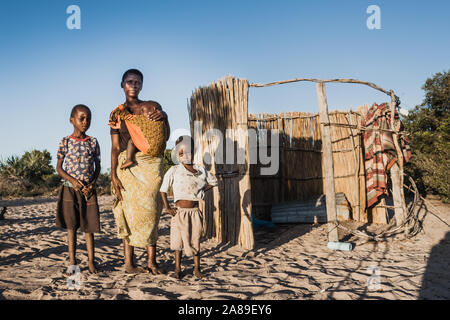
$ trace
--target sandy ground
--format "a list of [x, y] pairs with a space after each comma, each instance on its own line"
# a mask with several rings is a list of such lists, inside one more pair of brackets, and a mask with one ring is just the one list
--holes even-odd
[[[63, 274], [68, 262], [65, 231], [55, 228], [55, 198], [11, 201], [5, 220], [0, 221], [0, 299], [283, 299], [450, 299], [450, 227], [429, 213], [424, 220], [424, 231], [412, 240], [380, 243], [368, 243], [358, 246], [351, 252], [332, 251], [327, 248], [326, 225], [280, 225], [273, 229], [259, 229], [255, 231], [256, 249], [250, 252], [243, 252], [237, 248], [206, 241], [202, 243], [203, 253], [202, 264], [206, 279], [198, 280], [192, 276], [192, 259], [183, 259], [186, 276], [181, 280], [175, 280], [166, 275], [153, 276], [149, 274], [128, 275], [123, 271], [121, 241], [116, 237], [114, 220], [111, 211], [111, 197], [100, 197], [102, 232], [96, 236], [96, 251], [97, 263], [103, 272], [94, 276], [88, 273], [84, 236], [79, 232], [79, 247], [77, 256], [81, 264], [80, 290], [71, 290], [68, 285], [68, 277]], [[173, 269], [173, 255], [169, 248], [169, 216], [161, 219], [158, 252], [160, 265], [171, 273]], [[450, 224], [450, 206], [431, 200], [439, 209], [443, 220]], [[143, 249], [137, 249], [137, 263], [142, 266], [146, 263]]]

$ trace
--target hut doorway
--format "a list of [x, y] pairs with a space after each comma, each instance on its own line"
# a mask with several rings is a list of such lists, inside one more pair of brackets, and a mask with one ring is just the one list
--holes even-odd
[[[296, 79], [264, 84], [249, 84], [247, 80], [227, 76], [207, 86], [195, 89], [188, 103], [191, 134], [196, 144], [195, 161], [199, 163], [206, 163], [206, 167], [219, 178], [219, 186], [209, 193], [201, 205], [205, 213], [205, 236], [218, 242], [227, 242], [250, 251], [254, 246], [252, 215], [266, 219], [271, 206], [276, 203], [281, 203], [292, 200], [305, 200], [324, 193], [326, 200], [326, 217], [328, 222], [337, 222], [336, 193], [344, 194], [351, 208], [353, 220], [365, 222], [373, 221], [385, 223], [386, 211], [384, 202], [367, 211], [366, 200], [363, 152], [361, 138], [361, 112], [356, 111], [334, 112], [329, 113], [325, 90], [325, 83], [330, 82], [357, 83], [364, 84], [385, 93], [391, 97], [391, 107], [395, 108], [395, 96], [392, 91], [386, 91], [371, 83], [352, 79]], [[277, 115], [248, 115], [248, 87], [262, 87], [299, 81], [311, 81], [316, 83], [319, 108], [319, 114], [308, 114], [296, 112]], [[259, 144], [249, 143], [249, 136], [264, 129], [268, 136], [272, 131], [279, 132], [279, 171], [271, 175], [261, 175], [261, 168], [265, 166], [259, 162], [251, 162], [251, 153], [259, 151]], [[393, 186], [394, 202], [399, 220], [406, 210], [402, 186], [402, 166], [398, 166], [391, 171]], [[329, 241], [338, 241], [337, 227], [329, 223]], [[274, 141], [267, 139], [269, 149]]]

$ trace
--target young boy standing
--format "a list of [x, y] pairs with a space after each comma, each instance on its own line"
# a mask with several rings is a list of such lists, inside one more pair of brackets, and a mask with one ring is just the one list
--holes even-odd
[[[198, 202], [203, 199], [205, 192], [218, 184], [217, 179], [213, 176], [202, 166], [192, 164], [192, 158], [193, 142], [190, 136], [182, 136], [177, 139], [175, 147], [180, 163], [170, 168], [165, 175], [160, 190], [164, 206], [164, 211], [172, 215], [170, 237], [170, 245], [172, 250], [175, 250], [175, 278], [179, 279], [181, 276], [181, 258], [183, 249], [187, 256], [194, 256], [194, 275], [198, 278], [204, 278], [200, 270], [200, 239], [202, 234], [203, 224], [203, 214], [198, 207]], [[167, 192], [172, 185], [175, 207], [171, 208], [168, 203]]]
[[56, 226], [67, 229], [68, 233], [68, 248], [70, 265], [76, 265], [76, 249], [77, 237], [76, 232], [79, 227], [85, 234], [88, 256], [88, 262], [89, 270], [92, 274], [97, 272], [94, 261], [94, 239], [93, 232], [100, 232], [99, 213], [95, 184], [100, 172], [100, 148], [96, 138], [85, 135], [89, 128], [91, 120], [91, 111], [86, 105], [77, 105], [72, 109], [70, 120], [74, 130], [72, 134], [62, 139], [59, 145], [57, 156], [57, 171], [64, 181], [58, 195], [56, 219]]

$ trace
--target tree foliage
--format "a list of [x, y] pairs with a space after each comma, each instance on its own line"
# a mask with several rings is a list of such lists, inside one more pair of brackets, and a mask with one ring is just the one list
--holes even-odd
[[164, 175], [167, 172], [170, 167], [174, 165], [174, 164], [171, 157], [172, 149], [166, 149], [164, 153]]
[[59, 176], [55, 174], [55, 170], [51, 164], [51, 154], [46, 150], [43, 151], [35, 150], [24, 152], [23, 157], [11, 156], [4, 161], [0, 161], [0, 193], [3, 195], [32, 195], [42, 193], [57, 186], [60, 180]]
[[423, 102], [412, 110], [404, 120], [405, 127], [409, 135], [413, 156], [410, 163], [407, 166], [407, 172], [414, 177], [423, 191], [439, 195], [445, 201], [450, 201], [450, 181], [449, 177], [450, 169], [450, 69], [449, 71], [436, 73], [433, 77], [427, 79], [422, 88], [425, 92], [425, 96]]
[[111, 194], [111, 171], [109, 167], [106, 172], [100, 174], [97, 180], [96, 184], [97, 194], [100, 195]]

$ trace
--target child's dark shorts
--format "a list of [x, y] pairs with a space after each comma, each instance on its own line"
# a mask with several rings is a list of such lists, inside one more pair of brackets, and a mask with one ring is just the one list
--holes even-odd
[[86, 201], [84, 196], [81, 191], [75, 191], [74, 188], [66, 186], [62, 186], [58, 194], [56, 218], [56, 226], [66, 229], [75, 230], [80, 228], [82, 232], [89, 233], [98, 232], [100, 231], [99, 210], [96, 191], [95, 190], [92, 196]]

